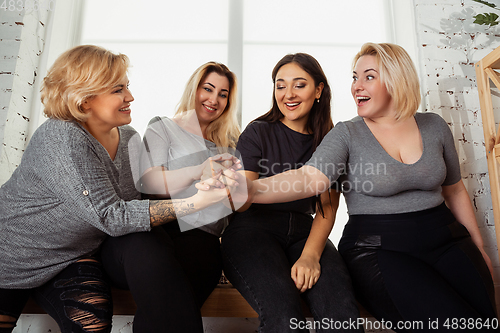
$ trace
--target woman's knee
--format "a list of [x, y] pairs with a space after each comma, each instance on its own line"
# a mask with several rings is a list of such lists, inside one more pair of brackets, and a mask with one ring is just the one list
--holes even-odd
[[87, 332], [103, 333], [111, 331], [112, 315], [112, 304], [110, 292], [89, 287], [99, 285], [101, 282], [97, 280], [88, 280], [78, 285], [74, 285], [72, 289], [69, 289], [61, 293], [59, 299], [50, 306], [54, 311], [47, 309], [48, 313], [58, 322], [62, 332]]
[[[88, 332], [99, 333], [105, 333], [111, 331], [111, 320], [108, 318], [104, 318], [93, 313], [82, 309], [70, 307], [65, 307], [65, 311], [67, 315], [67, 319], [73, 324], [81, 328], [81, 332], [90, 333]], [[97, 302], [101, 301], [98, 299], [93, 299]], [[73, 328], [70, 332], [74, 332]]]
[[103, 333], [111, 331], [111, 327], [113, 306], [111, 296], [111, 291], [108, 282], [105, 277], [102, 266], [95, 258], [88, 258], [77, 262], [69, 266], [52, 280], [36, 290], [34, 296], [39, 305], [50, 315], [54, 318], [60, 327], [62, 332], [94, 332]]

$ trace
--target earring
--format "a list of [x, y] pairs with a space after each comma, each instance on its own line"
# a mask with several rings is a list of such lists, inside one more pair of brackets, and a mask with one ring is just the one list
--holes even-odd
[[317, 101], [318, 104], [320, 101], [320, 99], [315, 100]]

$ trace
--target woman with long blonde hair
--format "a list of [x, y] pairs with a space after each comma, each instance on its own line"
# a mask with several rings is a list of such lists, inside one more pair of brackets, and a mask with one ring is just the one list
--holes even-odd
[[[146, 240], [143, 247], [134, 248], [135, 242], [126, 245], [143, 254], [140, 261], [123, 263], [127, 271], [126, 277], [138, 307], [134, 322], [134, 332], [170, 332], [176, 325], [188, 332], [202, 332], [203, 328], [196, 303], [189, 304], [190, 287], [182, 280], [170, 285], [163, 282], [167, 275], [177, 277], [168, 265], [168, 259], [164, 254], [169, 245], [156, 242], [155, 226], [174, 221], [177, 217], [195, 212], [227, 197], [226, 190], [217, 190], [208, 195], [202, 193], [180, 200], [143, 200], [133, 181], [129, 144], [137, 133], [130, 125], [133, 99], [127, 76], [129, 61], [125, 55], [113, 53], [95, 45], [81, 45], [68, 50], [57, 59], [44, 79], [42, 89], [42, 99], [48, 119], [34, 133], [24, 153], [22, 161], [11, 177], [0, 189], [0, 315], [0, 333], [12, 332], [29, 296], [34, 297], [38, 304], [55, 319], [63, 333], [83, 332], [110, 333], [113, 313], [110, 286], [101, 261], [117, 254], [98, 250], [105, 240], [124, 235], [133, 235]], [[185, 304], [171, 313], [165, 313], [162, 307], [171, 298], [185, 300]], [[142, 285], [151, 285], [155, 292], [143, 292]]]
[[[151, 197], [183, 199], [191, 196], [196, 192], [195, 183], [206, 177], [219, 176], [224, 166], [240, 163], [233, 155], [238, 137], [240, 133], [236, 118], [237, 96], [237, 78], [223, 63], [207, 62], [194, 71], [187, 83], [176, 113], [173, 118], [163, 117], [155, 117], [150, 122], [143, 138], [144, 147], [141, 158], [142, 191]], [[222, 270], [219, 238], [232, 210], [221, 203], [178, 220], [161, 229], [166, 232], [178, 265], [182, 268], [182, 274], [191, 287], [198, 306], [201, 307], [220, 279]]]

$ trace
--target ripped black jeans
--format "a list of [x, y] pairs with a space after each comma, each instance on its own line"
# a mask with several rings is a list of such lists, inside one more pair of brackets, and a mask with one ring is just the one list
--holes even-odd
[[[112, 304], [110, 287], [106, 280], [101, 263], [92, 258], [84, 258], [70, 265], [49, 281], [40, 287], [32, 289], [0, 289], [0, 333], [10, 333], [15, 326], [15, 322], [19, 317], [30, 295], [34, 297], [37, 303], [57, 322], [62, 333], [82, 332], [87, 333], [105, 333], [111, 331], [112, 313]], [[1, 319], [7, 316], [12, 317], [7, 320]]]

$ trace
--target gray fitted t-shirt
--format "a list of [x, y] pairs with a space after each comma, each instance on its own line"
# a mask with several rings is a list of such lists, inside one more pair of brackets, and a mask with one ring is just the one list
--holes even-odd
[[[168, 117], [155, 117], [150, 122], [144, 136], [145, 149], [141, 150], [141, 174], [149, 168], [156, 166], [163, 166], [169, 170], [175, 170], [202, 164], [207, 158], [219, 154], [216, 145], [212, 142], [185, 130]], [[227, 222], [227, 216], [233, 212], [223, 204], [219, 203], [208, 207], [199, 211], [177, 219], [178, 220], [181, 231], [189, 230], [194, 228], [198, 228], [215, 235], [220, 236]], [[189, 187], [180, 192], [175, 194], [171, 199], [187, 198], [197, 193], [195, 186], [196, 180]], [[184, 176], [191, 177], [189, 174]]]
[[441, 192], [441, 186], [456, 184], [461, 178], [459, 163], [451, 131], [446, 123], [439, 115], [431, 113], [416, 113], [415, 118], [420, 131], [423, 145], [423, 153], [419, 160], [412, 164], [405, 164], [392, 158], [379, 143], [361, 117], [357, 117], [349, 121], [341, 122], [334, 127], [325, 137], [311, 158], [306, 164], [314, 167], [322, 172], [332, 181], [338, 179], [345, 197], [349, 214], [388, 214], [408, 212], [423, 210], [437, 206], [444, 201]]
[[140, 194], [134, 186], [128, 152], [128, 141], [137, 132], [130, 126], [119, 127], [120, 140], [115, 159], [111, 159], [104, 147], [78, 123], [74, 122], [49, 119], [36, 130], [27, 147], [20, 164], [9, 179], [0, 189], [0, 288], [13, 289], [26, 289], [42, 285], [70, 264], [83, 256], [93, 254], [107, 235], [118, 236], [133, 232], [150, 231], [149, 200], [140, 200]]

